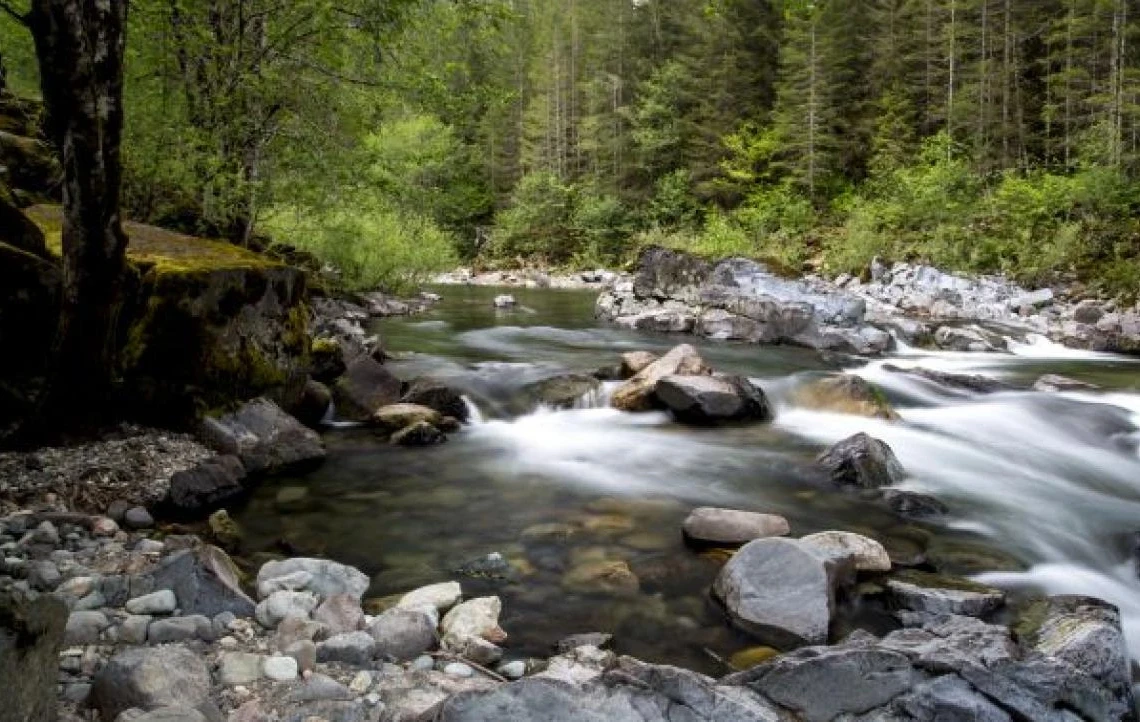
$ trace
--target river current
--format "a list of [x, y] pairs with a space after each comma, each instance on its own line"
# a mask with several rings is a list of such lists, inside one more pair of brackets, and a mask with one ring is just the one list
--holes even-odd
[[[574, 632], [613, 632], [617, 651], [715, 673], [727, 671], [720, 661], [751, 644], [730, 629], [706, 592], [724, 557], [690, 550], [682, 542], [679, 523], [695, 505], [714, 505], [777, 513], [789, 518], [794, 537], [831, 528], [860, 532], [882, 541], [896, 560], [972, 577], [1009, 590], [1014, 601], [1041, 593], [1081, 593], [1105, 598], [1121, 607], [1133, 658], [1140, 658], [1140, 584], [1134, 559], [1135, 534], [1140, 531], [1140, 363], [1124, 357], [1072, 351], [1032, 337], [1004, 354], [959, 354], [902, 348], [883, 360], [827, 355], [804, 349], [725, 343], [620, 330], [595, 322], [591, 292], [511, 289], [520, 306], [504, 312], [492, 308], [491, 299], [503, 289], [451, 286], [438, 289], [445, 299], [428, 315], [377, 322], [395, 373], [406, 379], [429, 374], [462, 389], [475, 409], [474, 421], [442, 446], [424, 449], [393, 448], [364, 429], [332, 429], [324, 435], [331, 454], [324, 466], [306, 476], [273, 480], [260, 488], [238, 515], [253, 549], [327, 555], [373, 574], [369, 596], [384, 597], [440, 580], [459, 579], [468, 595], [501, 595], [509, 656], [548, 656], [555, 641]], [[567, 411], [528, 404], [519, 391], [529, 382], [569, 371], [589, 373], [630, 350], [663, 351], [680, 342], [693, 343], [716, 370], [746, 375], [763, 388], [777, 410], [769, 424], [711, 429], [682, 428], [662, 413], [626, 414], [606, 407], [606, 388]], [[877, 502], [832, 486], [811, 461], [826, 446], [861, 430], [888, 442], [909, 474], [903, 487], [935, 496], [950, 508], [947, 515], [919, 523], [895, 515]], [[859, 375], [881, 388], [902, 418], [894, 422], [800, 408], [791, 401], [796, 387], [823, 373], [841, 370]], [[986, 375], [1026, 389], [1043, 373], [1061, 374], [1096, 384], [1102, 390], [1077, 393], [1014, 391], [978, 394], [902, 373], [889, 366]], [[638, 580], [606, 590], [581, 584], [582, 570], [610, 561], [625, 562]], [[837, 624], [882, 633], [894, 624], [885, 609], [847, 608]], [[456, 570], [496, 552], [509, 570], [463, 576]]]

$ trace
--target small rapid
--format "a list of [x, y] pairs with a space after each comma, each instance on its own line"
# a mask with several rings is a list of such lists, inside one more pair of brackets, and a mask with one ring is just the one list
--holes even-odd
[[[1110, 600], [1121, 608], [1133, 657], [1140, 660], [1140, 585], [1133, 555], [1140, 519], [1140, 364], [1129, 358], [1068, 350], [1039, 337], [1011, 344], [1009, 353], [934, 352], [901, 346], [887, 358], [822, 357], [810, 350], [712, 342], [619, 330], [593, 322], [590, 294], [520, 290], [520, 301], [535, 313], [506, 315], [490, 309], [490, 289], [447, 289], [436, 319], [387, 321], [378, 329], [399, 358], [391, 367], [405, 379], [429, 373], [464, 391], [471, 422], [445, 445], [424, 451], [395, 450], [361, 430], [336, 430], [327, 439], [332, 453], [326, 465], [306, 478], [259, 490], [240, 518], [253, 539], [331, 555], [373, 573], [372, 594], [384, 595], [451, 578], [465, 560], [500, 551], [519, 575], [507, 581], [464, 580], [473, 593], [499, 593], [522, 633], [512, 644], [542, 652], [563, 635], [597, 629], [618, 632], [623, 652], [710, 670], [710, 654], [723, 657], [747, 645], [706, 601], [716, 565], [682, 544], [679, 522], [696, 505], [728, 506], [782, 514], [797, 536], [827, 529], [846, 529], [875, 536], [894, 554], [1021, 593], [1082, 593]], [[659, 353], [681, 341], [694, 343], [714, 368], [747, 376], [763, 389], [777, 412], [772, 423], [707, 429], [682, 427], [663, 413], [628, 414], [609, 408], [610, 381], [559, 409], [526, 397], [528, 385], [566, 373], [584, 373], [613, 364], [621, 352], [639, 348]], [[888, 442], [908, 473], [901, 488], [933, 496], [949, 508], [935, 519], [903, 519], [869, 498], [835, 488], [813, 461], [826, 446], [861, 431]], [[840, 371], [860, 376], [880, 389], [901, 418], [892, 421], [805, 407], [797, 391], [822, 375]], [[574, 570], [597, 559], [622, 561], [640, 581], [636, 592], [613, 595], [584, 592], [571, 585]], [[1098, 385], [1101, 390], [1057, 393], [1031, 390], [1036, 377], [1057, 373]], [[994, 384], [982, 393], [972, 376]]]

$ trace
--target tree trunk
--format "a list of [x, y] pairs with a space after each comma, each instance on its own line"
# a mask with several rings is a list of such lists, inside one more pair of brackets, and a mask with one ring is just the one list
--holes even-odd
[[117, 326], [123, 303], [126, 238], [121, 226], [119, 205], [121, 176], [120, 145], [123, 120], [122, 103], [126, 0], [34, 0], [29, 18], [39, 63], [48, 134], [62, 154], [64, 177], [62, 188], [64, 216], [62, 233], [63, 277], [61, 309], [48, 392], [41, 405], [40, 424], [94, 422], [107, 413], [117, 358]]

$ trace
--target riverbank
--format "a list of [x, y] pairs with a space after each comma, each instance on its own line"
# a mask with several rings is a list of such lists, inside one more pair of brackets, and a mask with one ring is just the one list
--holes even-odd
[[657, 331], [690, 333], [714, 339], [802, 345], [819, 350], [875, 355], [892, 347], [896, 339], [907, 344], [958, 351], [998, 351], [1036, 334], [1071, 348], [1118, 353], [1140, 352], [1140, 305], [1122, 306], [1113, 301], [1082, 297], [1080, 289], [1026, 289], [1000, 277], [969, 278], [946, 273], [926, 265], [873, 263], [865, 279], [845, 274], [831, 281], [817, 276], [787, 279], [760, 263], [738, 258], [713, 263], [672, 249], [650, 248], [643, 253], [636, 272], [616, 278], [598, 298], [597, 314], [624, 327]]

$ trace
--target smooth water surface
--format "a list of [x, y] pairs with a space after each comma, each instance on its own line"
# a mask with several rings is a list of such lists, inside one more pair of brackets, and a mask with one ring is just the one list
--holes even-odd
[[[278, 480], [261, 488], [239, 516], [254, 547], [332, 556], [374, 575], [370, 596], [386, 596], [436, 581], [460, 578], [468, 595], [499, 594], [510, 656], [548, 656], [555, 641], [573, 632], [614, 632], [617, 651], [716, 673], [727, 671], [719, 661], [750, 643], [730, 630], [706, 591], [724, 557], [685, 548], [679, 523], [694, 505], [718, 505], [786, 515], [796, 536], [826, 529], [847, 529], [877, 537], [897, 560], [920, 561], [950, 573], [973, 574], [1008, 588], [1099, 595], [1121, 606], [1134, 656], [1140, 656], [1140, 587], [1132, 559], [1133, 534], [1140, 530], [1140, 365], [1128, 359], [1072, 351], [1044, 342], [1022, 344], [1009, 354], [931, 353], [905, 349], [885, 361], [829, 356], [803, 349], [723, 343], [618, 330], [593, 321], [591, 292], [511, 289], [520, 307], [499, 312], [490, 301], [502, 288], [443, 287], [444, 300], [431, 314], [378, 323], [387, 348], [401, 357], [390, 367], [404, 379], [430, 374], [463, 389], [478, 410], [478, 418], [443, 446], [426, 449], [392, 448], [363, 429], [330, 431], [325, 437], [331, 453], [324, 467], [302, 478]], [[569, 411], [534, 407], [519, 392], [529, 382], [568, 371], [588, 372], [615, 362], [619, 353], [636, 349], [662, 351], [680, 342], [693, 342], [716, 369], [751, 376], [778, 408], [772, 424], [693, 430], [672, 423], [664, 414], [626, 414], [605, 407], [604, 392]], [[811, 462], [825, 446], [860, 430], [889, 442], [911, 477], [904, 486], [935, 495], [951, 507], [950, 514], [933, 522], [908, 522], [856, 493], [833, 488]], [[798, 384], [841, 367], [881, 386], [903, 418], [897, 423], [796, 408], [789, 400]], [[1027, 387], [1042, 373], [1059, 373], [1099, 384], [1104, 392], [1048, 395], [1029, 391], [974, 395], [883, 368], [887, 364], [993, 376]], [[499, 551], [512, 567], [506, 575], [458, 576], [464, 562]], [[892, 624], [887, 614], [873, 609], [851, 609], [838, 623], [882, 632]]]

